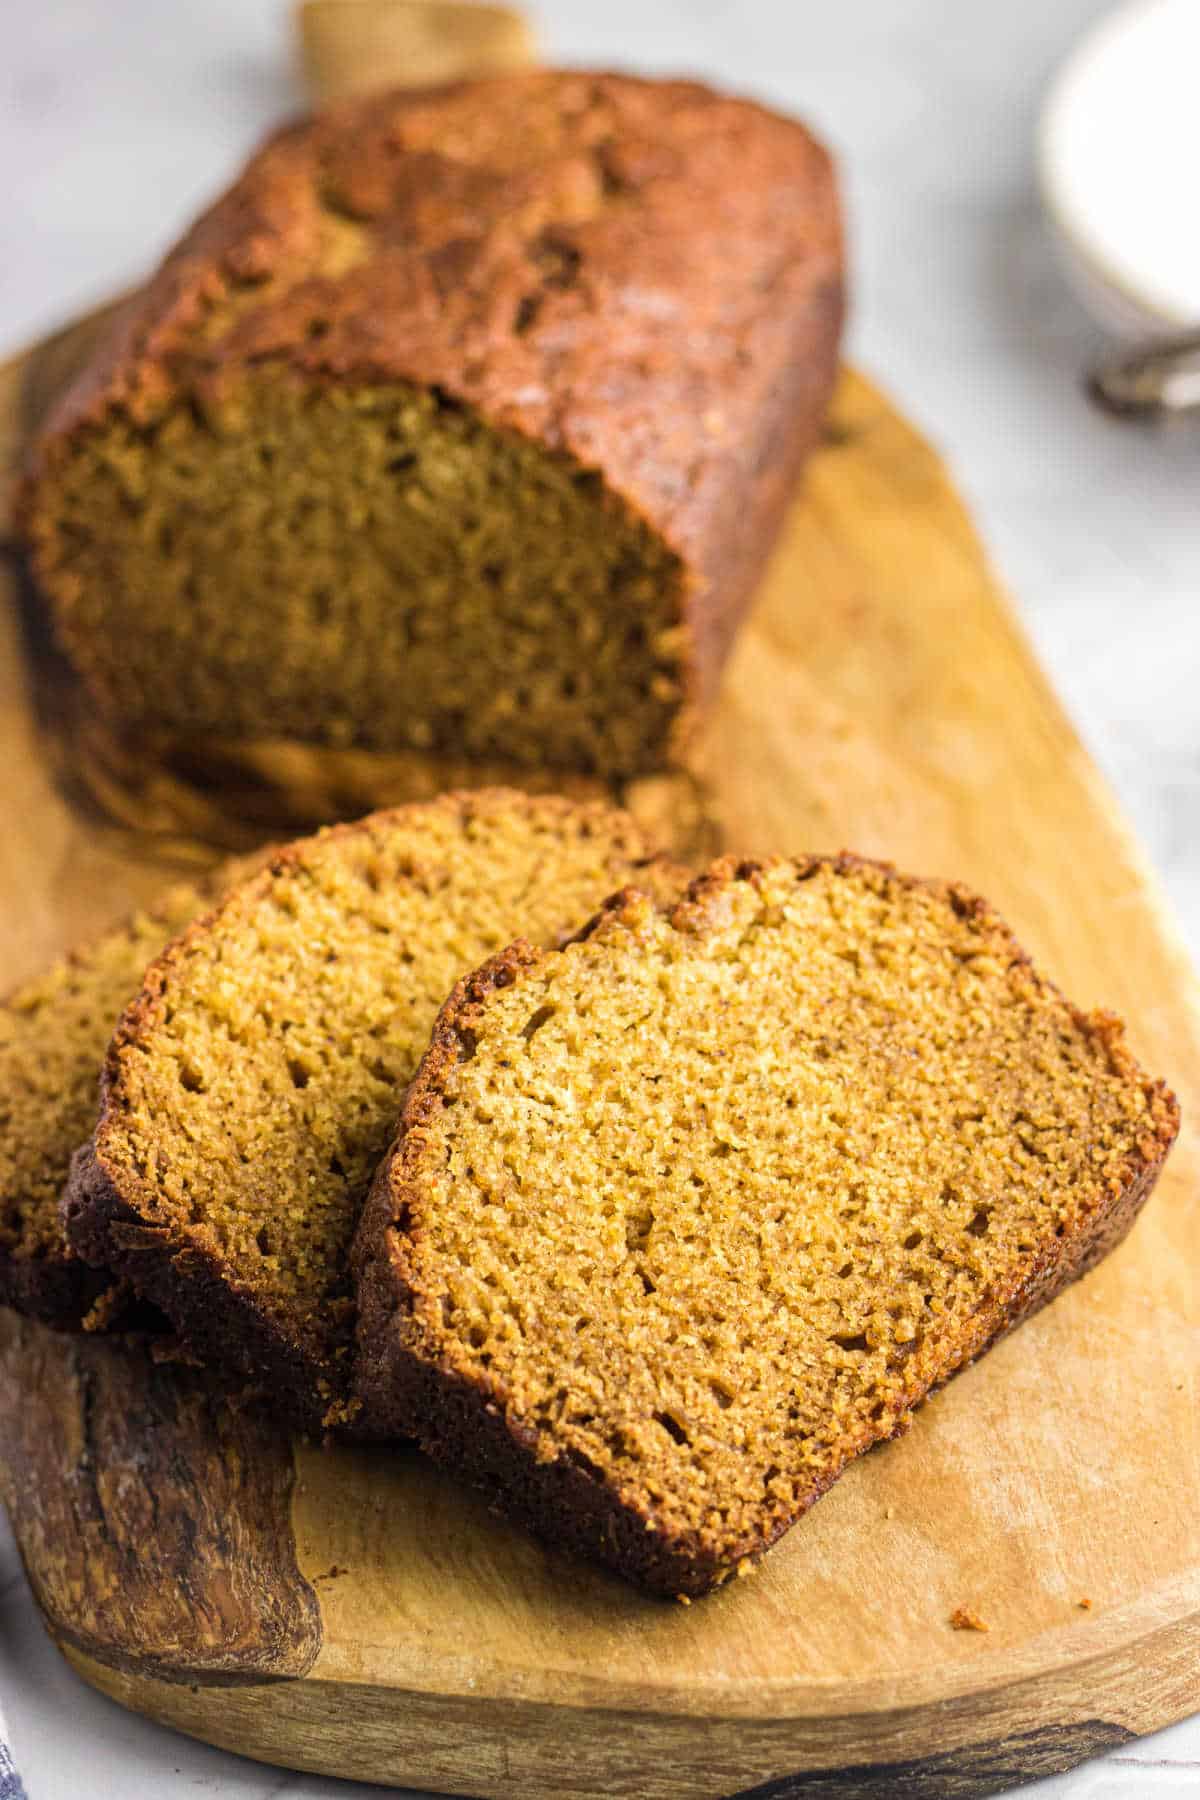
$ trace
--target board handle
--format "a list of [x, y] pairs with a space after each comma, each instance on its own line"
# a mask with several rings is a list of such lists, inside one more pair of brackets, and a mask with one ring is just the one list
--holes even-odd
[[302, 0], [295, 13], [304, 75], [312, 98], [319, 105], [353, 94], [388, 86], [422, 86], [527, 67], [537, 59], [533, 30], [521, 11], [481, 0]]

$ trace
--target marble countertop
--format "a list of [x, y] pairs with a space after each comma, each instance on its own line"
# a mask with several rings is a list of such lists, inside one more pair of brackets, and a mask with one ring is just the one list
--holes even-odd
[[[802, 112], [841, 153], [849, 190], [856, 295], [851, 350], [946, 452], [1060, 693], [1157, 865], [1193, 949], [1200, 952], [1200, 604], [1200, 428], [1154, 437], [1101, 419], [1082, 398], [1079, 376], [1099, 338], [1064, 289], [1042, 232], [1032, 182], [1032, 139], [1039, 97], [1056, 62], [1108, 0], [1009, 0], [1005, 6], [964, 6], [961, 0], [842, 0], [541, 0], [536, 7], [549, 51], [559, 59], [701, 74]], [[0, 350], [14, 349], [132, 281], [230, 174], [265, 128], [301, 101], [290, 59], [287, 0], [38, 0], [9, 34], [0, 81], [0, 160], [11, 174], [0, 216]], [[231, 1797], [362, 1796], [376, 1791], [262, 1768], [166, 1733], [102, 1700], [75, 1679], [44, 1638], [7, 1535], [0, 1539], [0, 1693], [31, 1800], [142, 1800], [193, 1792]], [[1022, 1792], [1043, 1800], [1138, 1800], [1200, 1792], [1200, 1718]]]

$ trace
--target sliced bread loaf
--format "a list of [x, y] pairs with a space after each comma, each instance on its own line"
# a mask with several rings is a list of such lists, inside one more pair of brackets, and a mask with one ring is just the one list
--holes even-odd
[[189, 740], [278, 738], [453, 755], [625, 777], [654, 770], [676, 753], [697, 711], [707, 705], [822, 418], [835, 376], [842, 303], [842, 253], [835, 180], [828, 155], [798, 123], [695, 84], [543, 69], [425, 91], [374, 94], [278, 132], [118, 316], [38, 439], [23, 511], [25, 534], [63, 644], [95, 699], [122, 726]]
[[517, 943], [455, 989], [405, 1103], [398, 1137], [376, 1180], [358, 1237], [360, 1389], [374, 1416], [462, 1474], [521, 1522], [657, 1591], [693, 1595], [723, 1581], [776, 1540], [864, 1448], [896, 1432], [916, 1403], [1103, 1256], [1128, 1230], [1177, 1132], [1175, 1098], [1138, 1068], [1113, 1016], [1079, 1013], [1037, 972], [990, 906], [960, 888], [909, 880], [884, 867], [846, 859], [717, 864], [668, 912], [634, 891], [618, 898], [581, 940], [550, 954]]
[[22, 986], [0, 1006], [0, 1302], [61, 1328], [99, 1328], [124, 1318], [123, 1288], [107, 1271], [89, 1268], [70, 1247], [62, 1227], [60, 1207], [72, 1156], [94, 1129], [98, 1112], [100, 1071], [108, 1041], [124, 1006], [139, 989], [146, 966], [171, 937], [215, 901], [216, 886], [180, 884], [148, 908]]
[[270, 1393], [273, 1403], [308, 1429], [349, 1423], [345, 1400], [353, 1304], [347, 1256], [363, 1196], [394, 1126], [399, 1097], [415, 1069], [442, 1001], [458, 976], [523, 930], [547, 946], [585, 921], [614, 889], [645, 872], [650, 849], [629, 817], [602, 805], [487, 790], [375, 815], [291, 845], [153, 964], [107, 1053], [100, 1124], [73, 1171], [66, 1212], [70, 1240], [86, 1259], [115, 1269], [164, 1312], [204, 1361]]

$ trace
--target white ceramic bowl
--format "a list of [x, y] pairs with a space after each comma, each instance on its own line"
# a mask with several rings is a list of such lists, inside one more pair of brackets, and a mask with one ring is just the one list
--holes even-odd
[[1039, 131], [1038, 172], [1041, 195], [1068, 274], [1082, 302], [1107, 327], [1125, 336], [1158, 337], [1200, 326], [1200, 0], [1130, 0], [1094, 28], [1071, 55], [1053, 83], [1044, 106]]

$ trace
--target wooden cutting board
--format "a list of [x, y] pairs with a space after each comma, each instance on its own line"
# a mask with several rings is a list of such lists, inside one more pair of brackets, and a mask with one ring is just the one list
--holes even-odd
[[[73, 1340], [0, 1314], [0, 1487], [49, 1631], [82, 1677], [125, 1705], [246, 1756], [348, 1777], [513, 1800], [563, 1797], [987, 1795], [1200, 1709], [1200, 1218], [1192, 1106], [1200, 1097], [1200, 1007], [1192, 974], [1138, 851], [1036, 666], [936, 455], [866, 380], [846, 373], [830, 428], [736, 656], [692, 783], [650, 784], [625, 798], [681, 842], [750, 851], [852, 847], [926, 873], [959, 876], [985, 889], [1076, 1000], [1124, 1010], [1139, 1052], [1180, 1091], [1185, 1128], [1149, 1210], [1116, 1256], [923, 1410], [906, 1439], [862, 1460], [747, 1581], [687, 1609], [649, 1600], [514, 1533], [410, 1451], [324, 1451], [288, 1440], [263, 1417], [231, 1412], [189, 1369], [156, 1363], [149, 1346]], [[277, 745], [167, 763], [133, 756], [87, 722], [13, 563], [0, 570], [0, 988], [153, 892], [176, 860], [247, 842], [264, 826], [354, 810], [428, 785], [428, 770]], [[303, 16], [309, 79], [324, 93], [394, 70], [415, 81], [522, 58], [530, 38], [502, 8], [408, 0], [309, 0]], [[0, 370], [0, 487], [7, 489], [31, 423], [87, 343], [85, 326]], [[950, 1628], [960, 1606], [989, 1624], [986, 1634]]]
[[[689, 1608], [653, 1601], [520, 1537], [411, 1452], [314, 1449], [212, 1399], [198, 1377], [130, 1345], [64, 1338], [8, 1317], [0, 1330], [0, 1482], [46, 1625], [80, 1675], [125, 1705], [246, 1756], [343, 1776], [485, 1796], [973, 1795], [1058, 1768], [1200, 1708], [1200, 1216], [1194, 1119], [1200, 1098], [1200, 1017], [1194, 980], [1140, 853], [1035, 663], [937, 456], [870, 383], [847, 371], [832, 421], [730, 670], [700, 769], [728, 847], [749, 852], [850, 846], [928, 874], [959, 876], [988, 892], [1073, 998], [1123, 1010], [1144, 1060], [1179, 1088], [1186, 1126], [1156, 1195], [1124, 1248], [922, 1411], [907, 1438], [863, 1459], [747, 1580]], [[44, 712], [39, 624], [10, 575], [0, 596], [0, 950], [5, 984], [153, 890], [165, 873], [146, 844], [118, 838], [64, 797], [53, 719]], [[16, 457], [29, 408], [71, 346], [0, 372], [0, 455]], [[949, 1616], [964, 1606], [989, 1630], [953, 1631]]]

